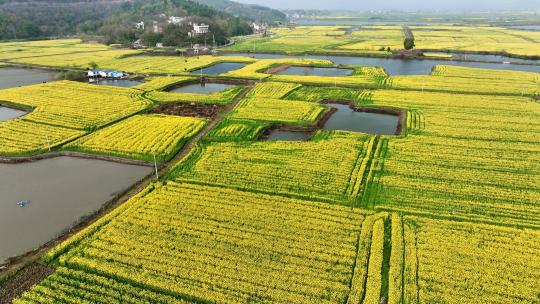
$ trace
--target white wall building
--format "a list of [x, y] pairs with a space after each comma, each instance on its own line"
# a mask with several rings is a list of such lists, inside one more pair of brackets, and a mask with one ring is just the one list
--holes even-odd
[[168, 19], [168, 23], [178, 25], [184, 23], [186, 20], [186, 18], [184, 17], [170, 16]]
[[251, 25], [252, 28], [255, 34], [256, 33], [263, 34], [267, 32], [267, 26], [266, 24], [253, 22]]
[[136, 28], [136, 29], [141, 30], [145, 30], [145, 25], [144, 21], [142, 21], [135, 24]]
[[207, 34], [210, 32], [209, 27], [209, 25], [203, 24], [199, 24], [195, 23], [191, 26], [193, 26], [193, 30], [189, 33], [189, 35], [194, 37], [195, 36]]

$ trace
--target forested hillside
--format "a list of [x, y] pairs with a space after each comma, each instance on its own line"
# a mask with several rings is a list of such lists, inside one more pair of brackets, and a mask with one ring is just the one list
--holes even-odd
[[199, 3], [207, 5], [211, 7], [231, 14], [235, 16], [250, 19], [257, 21], [271, 23], [278, 21], [285, 21], [287, 17], [284, 13], [278, 10], [258, 5], [248, 4], [244, 4], [228, 0], [193, 0]]
[[[35, 1], [18, 0], [14, 1], [0, 0], [0, 40], [10, 40], [49, 37], [56, 37], [85, 34], [102, 36], [105, 43], [129, 43], [142, 38], [150, 43], [163, 42], [169, 45], [178, 46], [199, 41], [187, 41], [187, 33], [190, 28], [186, 25], [168, 25], [164, 16], [172, 16], [189, 17], [191, 22], [203, 22], [210, 25], [212, 32], [212, 38], [221, 43], [226, 42], [226, 37], [250, 33], [249, 21], [270, 20], [274, 14], [279, 15], [276, 11], [268, 9], [268, 15], [264, 8], [237, 4], [230, 2], [225, 3], [232, 9], [223, 9], [220, 3], [211, 1], [215, 8], [194, 1], [184, 0], [113, 0], [91, 1], [79, 0], [75, 1], [57, 0]], [[155, 35], [149, 31], [150, 26], [146, 27], [146, 31], [142, 31], [135, 28], [135, 23], [143, 21], [149, 26], [154, 21], [158, 21], [164, 24], [163, 33]], [[241, 11], [246, 8], [246, 12]]]

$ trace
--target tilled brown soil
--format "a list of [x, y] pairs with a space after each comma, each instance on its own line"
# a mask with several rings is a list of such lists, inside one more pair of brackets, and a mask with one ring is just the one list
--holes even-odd
[[26, 291], [36, 284], [40, 282], [53, 273], [56, 270], [52, 267], [37, 263], [31, 263], [18, 272], [4, 284], [0, 286], [0, 304], [10, 304], [13, 300], [21, 295]]
[[169, 104], [161, 105], [151, 110], [150, 109], [150, 113], [157, 114], [162, 114], [180, 116], [185, 116], [201, 118], [214, 118], [219, 113], [223, 110], [224, 106], [219, 105], [201, 104], [177, 103], [179, 104]]

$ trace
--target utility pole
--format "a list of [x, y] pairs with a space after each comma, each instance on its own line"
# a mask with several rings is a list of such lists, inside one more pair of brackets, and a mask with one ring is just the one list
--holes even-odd
[[45, 134], [47, 142], [48, 147], [48, 151], [51, 152], [51, 148], [50, 141], [49, 139], [47, 130], [45, 130]]
[[159, 178], [157, 165], [156, 156], [154, 152], [153, 156], [154, 160], [154, 163], [155, 171], [156, 178], [159, 182]]

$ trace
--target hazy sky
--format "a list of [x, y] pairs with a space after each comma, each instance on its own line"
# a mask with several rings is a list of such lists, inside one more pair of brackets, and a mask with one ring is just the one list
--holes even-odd
[[463, 10], [510, 9], [520, 10], [523, 9], [540, 9], [540, 0], [406, 0], [387, 0], [377, 1], [355, 0], [234, 0], [238, 2], [259, 4], [281, 9], [288, 8], [319, 9], [339, 9], [372, 10], [398, 9], [407, 10]]

